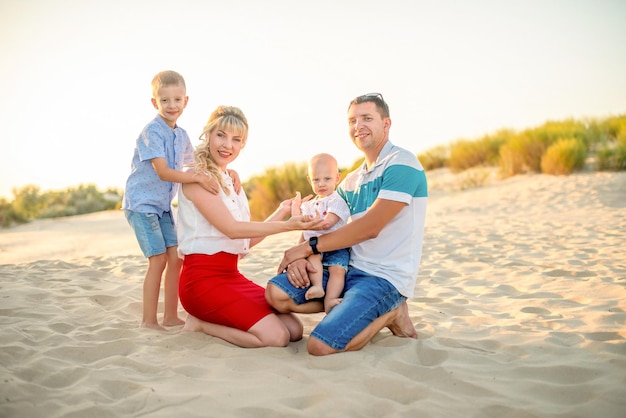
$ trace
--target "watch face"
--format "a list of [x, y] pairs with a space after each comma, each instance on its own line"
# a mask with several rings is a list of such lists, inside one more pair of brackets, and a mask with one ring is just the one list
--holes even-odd
[[309, 240], [309, 245], [310, 245], [312, 249], [314, 254], [319, 254], [319, 251], [318, 251], [316, 246], [318, 241], [317, 237], [311, 237]]

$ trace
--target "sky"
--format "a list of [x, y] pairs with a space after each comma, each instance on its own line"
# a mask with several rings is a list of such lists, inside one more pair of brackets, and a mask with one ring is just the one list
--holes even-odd
[[626, 113], [626, 1], [620, 0], [383, 0], [221, 0], [191, 1], [133, 0], [0, 0], [0, 122], [3, 128], [0, 152], [0, 196], [12, 200], [12, 189], [36, 184], [43, 192], [92, 183], [101, 188], [124, 188], [137, 136], [157, 112], [152, 106], [150, 83], [156, 73], [170, 68], [184, 75], [190, 102], [178, 122], [187, 131], [194, 145], [209, 115], [219, 104], [241, 107], [250, 122], [248, 144], [230, 167], [238, 171], [243, 180], [288, 162], [303, 162], [316, 153], [329, 152], [346, 168], [361, 156], [348, 136], [346, 114], [349, 101], [358, 95], [379, 91], [389, 104], [392, 122], [390, 141], [417, 154], [462, 139], [476, 139], [504, 128], [519, 130], [566, 118], [604, 118]]

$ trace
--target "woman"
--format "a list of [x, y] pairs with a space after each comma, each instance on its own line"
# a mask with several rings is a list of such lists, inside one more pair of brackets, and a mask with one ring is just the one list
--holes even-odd
[[323, 219], [310, 217], [292, 217], [287, 221], [280, 221], [291, 212], [291, 200], [284, 201], [265, 222], [251, 222], [247, 198], [243, 191], [235, 192], [227, 168], [228, 164], [235, 160], [246, 143], [248, 130], [247, 121], [242, 111], [236, 107], [220, 106], [211, 115], [200, 138], [204, 140], [196, 149], [194, 171], [214, 176], [220, 184], [222, 190], [216, 195], [211, 194], [195, 183], [184, 184], [179, 193], [178, 253], [184, 260], [179, 285], [179, 298], [188, 315], [183, 331], [203, 332], [242, 347], [286, 346], [290, 341], [302, 339], [303, 325], [294, 314], [279, 314], [265, 301], [265, 289], [244, 277], [238, 270], [238, 260], [267, 235], [294, 230], [321, 229], [325, 227]]

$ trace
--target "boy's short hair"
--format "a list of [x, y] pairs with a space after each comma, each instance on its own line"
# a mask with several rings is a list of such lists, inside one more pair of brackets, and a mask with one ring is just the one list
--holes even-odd
[[166, 70], [158, 73], [154, 77], [151, 84], [152, 86], [152, 96], [156, 98], [159, 88], [171, 85], [177, 85], [182, 86], [186, 91], [186, 85], [183, 77], [179, 73], [170, 70]]

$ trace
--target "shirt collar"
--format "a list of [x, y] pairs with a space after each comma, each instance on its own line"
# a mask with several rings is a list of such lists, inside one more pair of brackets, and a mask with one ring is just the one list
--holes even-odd
[[163, 128], [170, 129], [168, 130], [175, 131], [178, 127], [178, 125], [175, 126], [175, 128], [171, 128], [162, 117], [160, 114], [157, 114], [156, 118], [155, 119], [159, 125]]
[[[380, 152], [375, 162], [369, 171], [371, 171], [376, 167], [382, 163], [386, 157], [390, 154], [392, 150], [395, 146], [388, 140], [387, 140]], [[366, 161], [364, 161], [361, 167], [361, 168], [364, 173], [368, 172]]]

